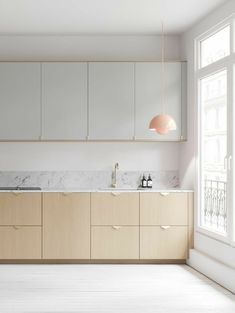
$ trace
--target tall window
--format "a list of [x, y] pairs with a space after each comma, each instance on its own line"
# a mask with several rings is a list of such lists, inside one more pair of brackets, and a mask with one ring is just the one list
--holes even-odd
[[231, 189], [233, 176], [231, 171], [233, 163], [232, 160], [232, 126], [233, 121], [232, 114], [233, 101], [231, 95], [233, 94], [232, 81], [234, 65], [235, 61], [231, 45], [233, 41], [232, 34], [233, 21], [232, 19], [223, 26], [203, 36], [196, 41], [197, 49], [197, 62], [196, 75], [198, 82], [198, 125], [199, 129], [198, 136], [199, 175], [198, 184], [199, 222], [199, 228], [228, 242], [235, 239], [232, 234], [234, 225], [232, 216], [235, 215], [232, 204], [233, 200], [233, 194]]

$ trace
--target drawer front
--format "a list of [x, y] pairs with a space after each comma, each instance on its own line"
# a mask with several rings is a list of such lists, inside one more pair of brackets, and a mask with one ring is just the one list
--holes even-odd
[[94, 225], [139, 225], [139, 193], [124, 193], [113, 192], [109, 193], [91, 193], [91, 224]]
[[0, 259], [41, 259], [41, 226], [0, 226]]
[[9, 192], [5, 193], [0, 193], [0, 225], [41, 225], [41, 193], [32, 193]]
[[93, 226], [91, 233], [91, 258], [94, 259], [139, 259], [139, 227], [133, 226], [127, 227], [129, 226]]
[[188, 193], [154, 193], [148, 194], [140, 193], [140, 225], [188, 225]]
[[188, 251], [187, 228], [186, 226], [140, 226], [140, 258], [143, 259], [186, 259]]
[[43, 259], [90, 259], [90, 193], [45, 193], [43, 199]]

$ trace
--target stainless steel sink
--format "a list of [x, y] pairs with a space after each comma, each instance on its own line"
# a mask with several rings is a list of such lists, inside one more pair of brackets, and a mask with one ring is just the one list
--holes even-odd
[[34, 191], [41, 190], [41, 188], [39, 187], [16, 187], [18, 186], [14, 187], [7, 187], [3, 186], [5, 187], [0, 187], [0, 190], [7, 191]]
[[135, 188], [117, 188], [119, 187], [115, 188], [109, 187], [111, 188], [101, 188], [98, 190], [105, 191], [110, 191], [114, 192], [117, 191], [115, 192], [122, 191], [135, 191], [139, 189]]

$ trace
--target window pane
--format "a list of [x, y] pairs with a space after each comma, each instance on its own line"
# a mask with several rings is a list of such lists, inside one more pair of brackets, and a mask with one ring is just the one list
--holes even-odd
[[227, 26], [213, 35], [204, 40], [200, 42], [201, 67], [204, 67], [221, 59], [229, 55], [230, 53], [230, 26]]
[[201, 80], [201, 136], [200, 140], [201, 148], [201, 193], [202, 197], [201, 208], [201, 225], [212, 230], [225, 234], [227, 230], [227, 207], [226, 203], [227, 171], [225, 165], [227, 150], [227, 70], [222, 71]]

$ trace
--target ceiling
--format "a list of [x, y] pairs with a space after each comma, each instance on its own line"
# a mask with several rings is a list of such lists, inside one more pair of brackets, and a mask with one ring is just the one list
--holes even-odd
[[104, 35], [118, 34], [123, 35], [130, 34], [135, 35], [160, 33], [161, 27], [161, 20], [164, 20], [166, 33], [181, 33], [187, 29], [208, 13], [227, 0], [0, 0], [0, 34], [65, 34]]

